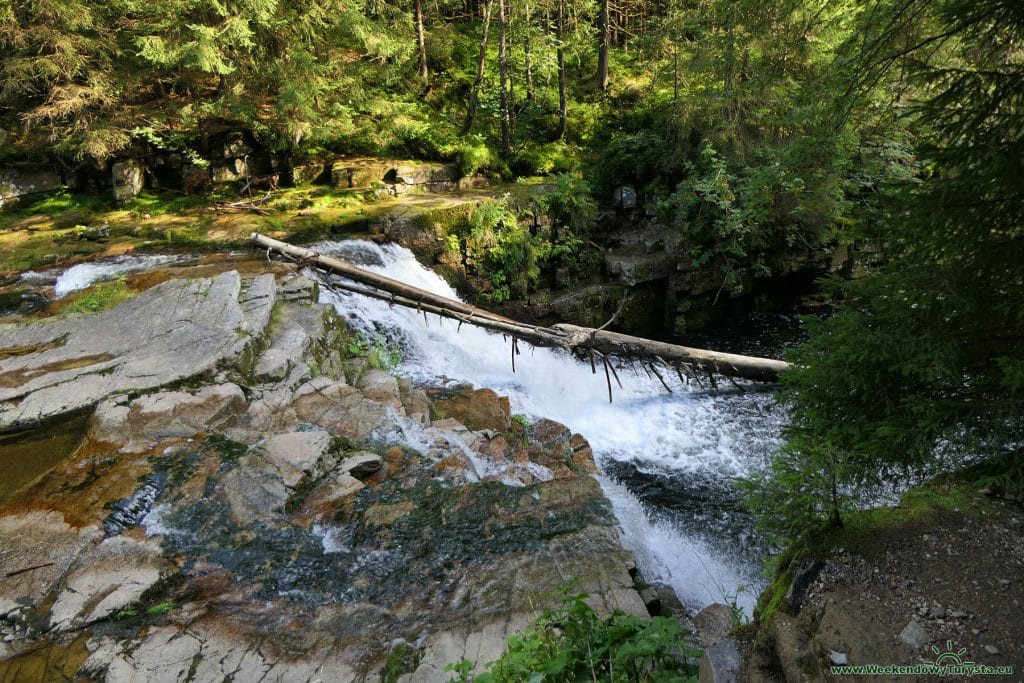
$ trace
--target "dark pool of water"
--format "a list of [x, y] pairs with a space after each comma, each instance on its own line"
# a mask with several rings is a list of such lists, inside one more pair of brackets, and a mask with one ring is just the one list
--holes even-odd
[[0, 506], [6, 503], [15, 493], [33, 482], [68, 457], [78, 446], [84, 438], [88, 416], [81, 415], [47, 425], [39, 429], [0, 436]]

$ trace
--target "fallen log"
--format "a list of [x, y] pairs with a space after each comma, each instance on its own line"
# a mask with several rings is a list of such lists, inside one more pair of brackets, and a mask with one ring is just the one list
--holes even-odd
[[414, 287], [393, 279], [363, 269], [336, 258], [321, 255], [311, 250], [296, 246], [252, 232], [250, 241], [253, 245], [293, 259], [299, 262], [317, 266], [332, 274], [340, 275], [376, 288], [417, 301], [484, 318], [515, 322], [491, 312]]
[[602, 328], [595, 329], [566, 324], [557, 324], [550, 328], [528, 325], [458, 301], [444, 297], [358, 267], [344, 261], [252, 232], [250, 242], [255, 246], [273, 252], [332, 275], [343, 276], [364, 286], [357, 286], [342, 282], [331, 283], [332, 287], [446, 317], [504, 334], [536, 345], [563, 349], [585, 359], [595, 352], [603, 359], [607, 373], [610, 355], [622, 358], [646, 359], [649, 364], [658, 363], [686, 371], [687, 375], [697, 377], [694, 368], [710, 373], [762, 382], [773, 382], [791, 365], [785, 361], [738, 355], [676, 345], [608, 331]]
[[566, 324], [555, 324], [552, 329], [565, 333], [569, 347], [574, 350], [592, 348], [603, 353], [625, 357], [646, 358], [660, 361], [671, 366], [677, 363], [697, 367], [703, 370], [730, 377], [737, 377], [764, 382], [775, 382], [779, 375], [791, 366], [785, 361], [712, 351], [676, 345], [603, 330], [597, 330]]

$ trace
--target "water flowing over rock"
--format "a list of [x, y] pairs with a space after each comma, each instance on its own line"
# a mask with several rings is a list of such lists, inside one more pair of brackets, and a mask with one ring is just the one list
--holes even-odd
[[[216, 278], [159, 285], [121, 307], [77, 323], [98, 338], [104, 325], [129, 336], [132, 324], [145, 329], [116, 343], [104, 337], [113, 360], [103, 362], [118, 379], [127, 363], [170, 366], [139, 387], [127, 382], [98, 385], [75, 405], [97, 405], [83, 443], [69, 458], [0, 507], [0, 567], [10, 578], [0, 583], [0, 679], [17, 674], [36, 653], [53, 648], [68, 652], [61, 665], [77, 676], [106, 681], [151, 680], [378, 680], [395, 643], [405, 643], [415, 651], [402, 673], [402, 681], [446, 681], [445, 665], [465, 657], [478, 667], [502, 654], [507, 636], [523, 628], [563, 582], [575, 576], [595, 607], [646, 616], [609, 503], [591, 473], [596, 470], [588, 441], [555, 421], [513, 422], [507, 398], [487, 389], [422, 387], [366, 367], [353, 386], [344, 379], [350, 333], [328, 305], [315, 303], [313, 283], [259, 278], [243, 283], [234, 272]], [[100, 341], [70, 335], [52, 348], [12, 357], [26, 373], [39, 370], [25, 386], [9, 387], [37, 407], [33, 415], [61, 415], [70, 403], [54, 397], [79, 376], [48, 368], [60, 359], [100, 348]], [[3, 331], [31, 344], [53, 343], [55, 322]], [[207, 369], [190, 388], [159, 389], [159, 383], [181, 379], [181, 366]], [[174, 336], [170, 321], [189, 332], [176, 343], [140, 340], [142, 332]], [[163, 322], [143, 323], [143, 312]], [[270, 325], [273, 301], [281, 301]]]

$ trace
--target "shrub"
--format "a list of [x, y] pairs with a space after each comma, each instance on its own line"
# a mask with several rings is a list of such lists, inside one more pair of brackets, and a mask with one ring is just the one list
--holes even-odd
[[482, 169], [486, 169], [493, 165], [494, 159], [492, 152], [480, 136], [474, 136], [468, 140], [458, 143], [454, 148], [454, 155], [460, 174], [464, 177], [473, 175]]
[[617, 610], [608, 616], [600, 616], [585, 602], [586, 594], [572, 592], [572, 583], [560, 589], [560, 605], [544, 611], [522, 635], [510, 636], [505, 654], [487, 665], [488, 671], [474, 678], [470, 675], [472, 664], [464, 659], [445, 668], [456, 674], [452, 681], [483, 683], [498, 683], [527, 681], [564, 682], [583, 681], [678, 682], [697, 681], [698, 666], [692, 662], [699, 652], [688, 646], [684, 639], [686, 632], [672, 619], [658, 616], [648, 620], [625, 614]]

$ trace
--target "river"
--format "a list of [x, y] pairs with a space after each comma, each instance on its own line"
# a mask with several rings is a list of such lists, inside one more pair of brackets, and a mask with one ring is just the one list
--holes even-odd
[[[624, 532], [624, 542], [635, 554], [645, 580], [670, 586], [691, 611], [715, 602], [734, 602], [750, 616], [757, 596], [766, 582], [762, 569], [765, 548], [753, 532], [753, 520], [741, 507], [732, 480], [762, 466], [779, 442], [779, 430], [786, 417], [769, 388], [742, 382], [742, 390], [724, 382], [719, 387], [684, 385], [673, 376], [665, 376], [673, 391], [669, 394], [658, 379], [637, 366], [621, 365], [618, 372], [624, 387], [613, 387], [614, 401], [609, 403], [604, 375], [565, 353], [523, 345], [513, 374], [509, 342], [502, 337], [465, 324], [457, 333], [457, 323], [357, 295], [340, 295], [322, 288], [321, 299], [335, 305], [339, 313], [371, 340], [379, 337], [402, 348], [400, 373], [423, 385], [469, 383], [509, 395], [514, 412], [529, 419], [547, 417], [561, 422], [588, 438], [601, 471], [598, 477]], [[441, 277], [419, 264], [407, 248], [364, 241], [322, 242], [313, 249], [341, 256], [369, 269], [447, 297], [459, 297]], [[58, 293], [83, 288], [96, 281], [181, 260], [182, 256], [127, 256], [49, 274]], [[777, 346], [749, 325], [722, 335], [702, 335], [700, 342], [727, 350], [770, 354]]]
[[[619, 367], [624, 388], [613, 387], [614, 401], [609, 403], [604, 375], [565, 353], [522, 345], [513, 374], [509, 342], [501, 336], [465, 324], [458, 333], [456, 323], [376, 300], [322, 290], [321, 299], [333, 303], [340, 313], [369, 338], [383, 337], [402, 348], [401, 373], [426, 386], [466, 382], [509, 395], [514, 412], [529, 418], [546, 417], [562, 422], [591, 441], [601, 473], [598, 477], [623, 529], [625, 543], [635, 554], [645, 580], [670, 586], [691, 611], [715, 602], [735, 602], [749, 615], [765, 580], [762, 570], [763, 546], [752, 532], [752, 519], [741, 509], [732, 481], [764, 463], [777, 444], [785, 413], [767, 389], [744, 382], [742, 391], [726, 383], [718, 388], [682, 385], [674, 376], [666, 379], [674, 391], [669, 395], [658, 380], [639, 368]], [[369, 269], [447, 297], [458, 297], [441, 277], [419, 264], [407, 248], [360, 241], [318, 243], [314, 250], [342, 256]]]

